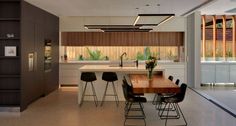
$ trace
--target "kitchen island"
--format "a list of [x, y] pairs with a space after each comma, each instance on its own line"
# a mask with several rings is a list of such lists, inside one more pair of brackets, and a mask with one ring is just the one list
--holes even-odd
[[[111, 65], [84, 65], [78, 69], [78, 77], [80, 77], [82, 71], [83, 72], [95, 72], [97, 79], [97, 80], [93, 82], [94, 84], [94, 85], [98, 99], [98, 101], [101, 101], [105, 88], [105, 86], [106, 82], [101, 79], [102, 77], [102, 73], [105, 72], [116, 72], [118, 77], [118, 81], [115, 81], [115, 84], [119, 100], [124, 101], [124, 98], [122, 88], [122, 83], [123, 75], [124, 77], [125, 75], [129, 82], [128, 75], [129, 74], [146, 74], [147, 72], [145, 65], [139, 65], [138, 67], [134, 66], [123, 66], [123, 67]], [[78, 83], [78, 103], [80, 104], [83, 90], [85, 82], [82, 82], [79, 78]], [[159, 74], [164, 76], [165, 74], [165, 69], [164, 69], [160, 66], [154, 67], [153, 74]], [[106, 97], [106, 101], [112, 101], [115, 99], [112, 97]], [[86, 96], [84, 100], [93, 100], [92, 97], [90, 98]], [[91, 90], [87, 90], [86, 94], [91, 94]], [[108, 93], [111, 92], [111, 88], [108, 88]], [[149, 97], [149, 100], [153, 98]], [[88, 86], [90, 86], [89, 84]]]

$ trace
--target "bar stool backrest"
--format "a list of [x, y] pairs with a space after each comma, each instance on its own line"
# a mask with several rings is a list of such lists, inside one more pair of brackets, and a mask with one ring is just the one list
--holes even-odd
[[173, 76], [170, 75], [168, 78], [169, 80], [173, 81]]
[[180, 87], [180, 91], [181, 90], [179, 94], [178, 92], [175, 96], [178, 100], [178, 102], [182, 102], [184, 100], [186, 92], [187, 86], [185, 83], [182, 83]]
[[178, 78], [175, 83], [177, 85], [179, 85], [180, 80]]

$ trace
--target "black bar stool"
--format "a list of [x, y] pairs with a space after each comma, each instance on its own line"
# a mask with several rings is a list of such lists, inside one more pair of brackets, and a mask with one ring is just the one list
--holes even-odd
[[[102, 79], [102, 80], [107, 81], [106, 87], [104, 93], [102, 100], [101, 105], [102, 106], [105, 99], [105, 96], [114, 96], [115, 98], [115, 100], [118, 107], [119, 101], [116, 89], [114, 84], [115, 83], [113, 82], [118, 80], [117, 74], [114, 72], [103, 72]], [[107, 94], [107, 90], [109, 82], [113, 83], [112, 84], [114, 94]]]
[[[82, 106], [84, 99], [85, 96], [93, 96], [94, 97], [94, 101], [97, 108], [98, 102], [98, 101], [94, 86], [92, 82], [96, 80], [97, 80], [96, 76], [94, 72], [82, 72], [81, 75], [81, 80], [86, 82], [85, 85], [85, 87], [82, 94], [82, 98], [80, 106]], [[89, 82], [91, 83], [91, 86], [93, 94], [85, 94], [87, 86], [88, 81]]]

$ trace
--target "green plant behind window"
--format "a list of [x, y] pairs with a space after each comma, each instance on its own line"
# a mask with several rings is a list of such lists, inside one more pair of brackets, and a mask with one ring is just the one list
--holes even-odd
[[84, 59], [83, 55], [79, 55], [78, 60], [80, 61], [84, 60]]
[[159, 53], [157, 52], [151, 52], [150, 47], [145, 47], [144, 49], [144, 53], [138, 52], [137, 51], [136, 59], [139, 60], [148, 60], [150, 56], [151, 58], [151, 56], [154, 57], [158, 57], [159, 60]]
[[145, 47], [144, 50], [144, 57], [146, 61], [151, 55], [151, 52], [150, 47]]
[[103, 56], [102, 55], [100, 50], [95, 50], [93, 51], [88, 48], [87, 47], [87, 51], [89, 55], [89, 60], [104, 60], [107, 58]]
[[145, 60], [144, 54], [143, 54], [140, 52], [138, 52], [136, 58], [138, 60]]
[[233, 55], [231, 50], [228, 50], [226, 53], [226, 57], [232, 57]]
[[178, 57], [176, 55], [175, 56], [171, 50], [167, 53], [167, 58], [170, 60], [177, 60]]

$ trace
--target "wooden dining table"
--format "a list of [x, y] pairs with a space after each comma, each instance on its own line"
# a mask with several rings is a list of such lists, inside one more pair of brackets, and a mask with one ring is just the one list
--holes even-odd
[[168, 80], [170, 79], [165, 78], [165, 76], [161, 75], [153, 75], [152, 80], [148, 79], [147, 75], [143, 74], [130, 74], [129, 77], [131, 82], [133, 86], [133, 92], [136, 93], [179, 93], [180, 91], [180, 90], [179, 86], [174, 83], [175, 82]]

